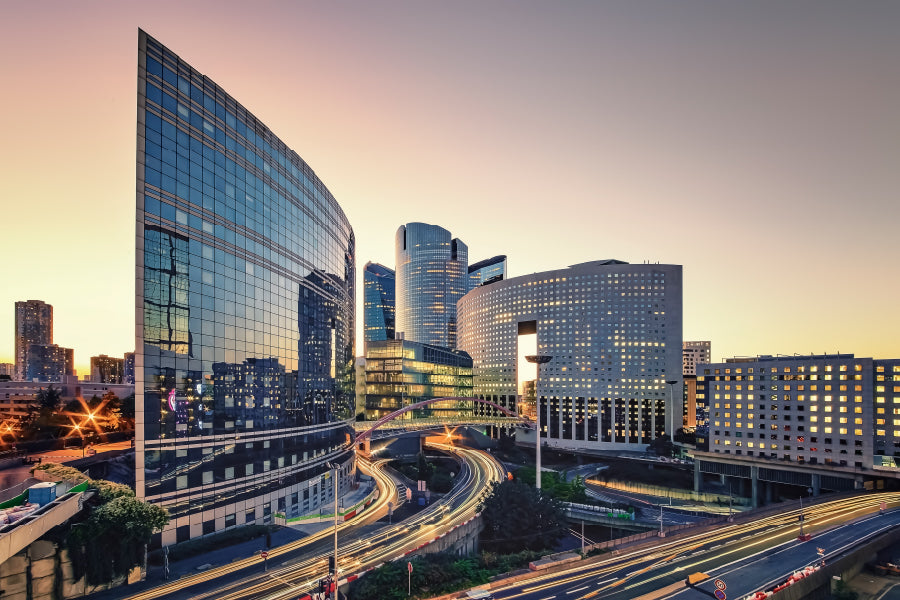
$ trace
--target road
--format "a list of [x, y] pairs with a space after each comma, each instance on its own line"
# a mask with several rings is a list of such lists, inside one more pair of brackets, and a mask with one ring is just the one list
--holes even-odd
[[[805, 531], [814, 534], [810, 542], [797, 541], [799, 510], [789, 510], [745, 523], [726, 523], [711, 531], [705, 531], [671, 540], [662, 539], [654, 546], [628, 551], [618, 556], [605, 556], [578, 563], [560, 572], [536, 576], [528, 580], [494, 588], [492, 592], [498, 600], [512, 599], [533, 600], [576, 600], [599, 599], [629, 600], [653, 593], [654, 598], [709, 598], [712, 592], [712, 581], [699, 585], [696, 590], [685, 589], [684, 580], [689, 574], [699, 571], [726, 580], [729, 598], [741, 598], [785, 578], [795, 571], [818, 559], [817, 548], [824, 547], [826, 561], [852, 540], [900, 525], [900, 493], [880, 493], [824, 502], [804, 509]], [[892, 509], [883, 516], [878, 515], [878, 505], [883, 499]]]
[[[454, 527], [474, 517], [479, 503], [492, 482], [502, 479], [505, 474], [500, 464], [488, 454], [481, 451], [442, 445], [431, 445], [459, 457], [464, 466], [456, 478], [454, 488], [437, 502], [402, 522], [364, 531], [354, 530], [355, 523], [339, 524], [339, 567], [342, 579], [364, 572], [385, 562], [405, 555], [429, 543]], [[268, 571], [263, 574], [259, 557], [246, 559], [131, 596], [128, 600], [149, 600], [153, 598], [181, 598], [195, 600], [292, 599], [300, 597], [314, 589], [327, 570], [327, 557], [332, 551], [333, 529], [329, 528], [318, 533], [269, 551]], [[359, 466], [375, 478], [380, 489], [394, 490], [394, 484], [381, 469], [385, 461], [377, 461], [368, 466], [361, 461]], [[383, 515], [393, 494], [389, 492], [381, 495], [370, 515]]]

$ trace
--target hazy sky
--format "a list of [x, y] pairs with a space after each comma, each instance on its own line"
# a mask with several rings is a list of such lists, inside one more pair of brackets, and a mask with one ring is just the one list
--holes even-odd
[[469, 246], [471, 261], [507, 253], [512, 276], [603, 258], [684, 264], [684, 338], [711, 340], [714, 358], [765, 353], [853, 352], [861, 356], [900, 357], [900, 250], [898, 194], [900, 187], [900, 1], [558, 1], [100, 2], [0, 1], [0, 203], [0, 252], [5, 262], [0, 287], [0, 362], [13, 362], [14, 301], [39, 298], [55, 306], [55, 343], [75, 348], [78, 371], [84, 374], [92, 354], [120, 355], [134, 348], [134, 241], [137, 29], [143, 28], [233, 95], [309, 163], [345, 209], [357, 236], [357, 273], [369, 259], [393, 267], [393, 236], [399, 224], [417, 220], [444, 226]]

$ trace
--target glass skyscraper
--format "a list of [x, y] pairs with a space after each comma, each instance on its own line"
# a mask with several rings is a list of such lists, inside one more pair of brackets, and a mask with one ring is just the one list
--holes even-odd
[[138, 496], [167, 508], [173, 520], [157, 542], [166, 545], [243, 524], [270, 522], [275, 511], [294, 516], [332, 502], [332, 484], [326, 484], [327, 461], [341, 463], [340, 484], [346, 486], [353, 471], [351, 422], [354, 406], [354, 233], [341, 207], [308, 165], [230, 95], [143, 31], [139, 33], [137, 160], [137, 247], [135, 388], [136, 398], [136, 486]]
[[469, 287], [470, 290], [479, 286], [502, 281], [506, 276], [506, 267], [507, 257], [504, 255], [500, 255], [469, 265], [468, 269]]
[[396, 275], [396, 330], [403, 333], [404, 339], [454, 349], [457, 341], [456, 303], [468, 290], [468, 248], [461, 240], [451, 237], [450, 232], [438, 226], [421, 223], [410, 223], [399, 227], [395, 239]]
[[395, 272], [381, 264], [369, 262], [364, 267], [364, 320], [365, 342], [390, 340], [394, 339], [395, 327]]

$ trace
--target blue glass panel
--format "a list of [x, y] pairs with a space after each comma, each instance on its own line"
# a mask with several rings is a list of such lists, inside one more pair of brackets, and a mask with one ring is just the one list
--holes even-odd
[[[161, 119], [156, 115], [148, 111], [145, 114], [146, 126], [147, 128], [158, 132], [161, 131]], [[149, 138], [149, 134], [147, 137]]]
[[172, 70], [167, 67], [163, 67], [163, 77], [164, 81], [165, 81], [173, 86], [177, 86], [177, 76]]
[[156, 158], [161, 158], [161, 149], [158, 143], [153, 143], [148, 140], [145, 140], [145, 151], [146, 155]]
[[163, 108], [173, 114], [173, 115], [177, 113], [177, 102], [174, 97], [173, 97], [167, 93], [163, 94], [162, 103]]
[[159, 105], [161, 103], [161, 99], [162, 93], [160, 89], [154, 85], [148, 82], [146, 85], [145, 91], [147, 99]]
[[186, 78], [182, 77], [178, 77], [178, 89], [180, 93], [188, 97], [189, 97], [190, 93], [190, 84]]
[[147, 184], [159, 187], [160, 185], [161, 174], [157, 170], [149, 168], [145, 168], [145, 181]]
[[160, 216], [173, 222], [176, 220], [176, 211], [175, 207], [167, 203], [162, 202], [160, 208]]
[[148, 195], [145, 195], [144, 200], [144, 211], [157, 216], [160, 214], [160, 202], [159, 200]]
[[147, 61], [146, 68], [148, 73], [158, 76], [162, 76], [162, 65], [158, 61], [153, 58], [148, 56]]

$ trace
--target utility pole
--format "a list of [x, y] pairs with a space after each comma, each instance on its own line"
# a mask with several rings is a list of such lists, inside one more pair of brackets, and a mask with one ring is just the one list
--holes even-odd
[[582, 519], [581, 522], [581, 553], [583, 557], [585, 553], [585, 545], [584, 524], [584, 519]]
[[334, 561], [333, 576], [332, 580], [335, 591], [335, 597], [337, 596], [338, 574], [338, 520], [339, 516], [338, 505], [338, 483], [339, 463], [326, 463], [327, 466], [334, 471], [333, 477], [334, 481], [334, 546], [333, 553]]
[[538, 391], [538, 385], [540, 378], [540, 365], [549, 362], [553, 357], [549, 355], [529, 355], [525, 357], [528, 362], [536, 364], [535, 396], [536, 408], [536, 488], [541, 490], [541, 455], [540, 451], [541, 441], [541, 414], [540, 399]]

